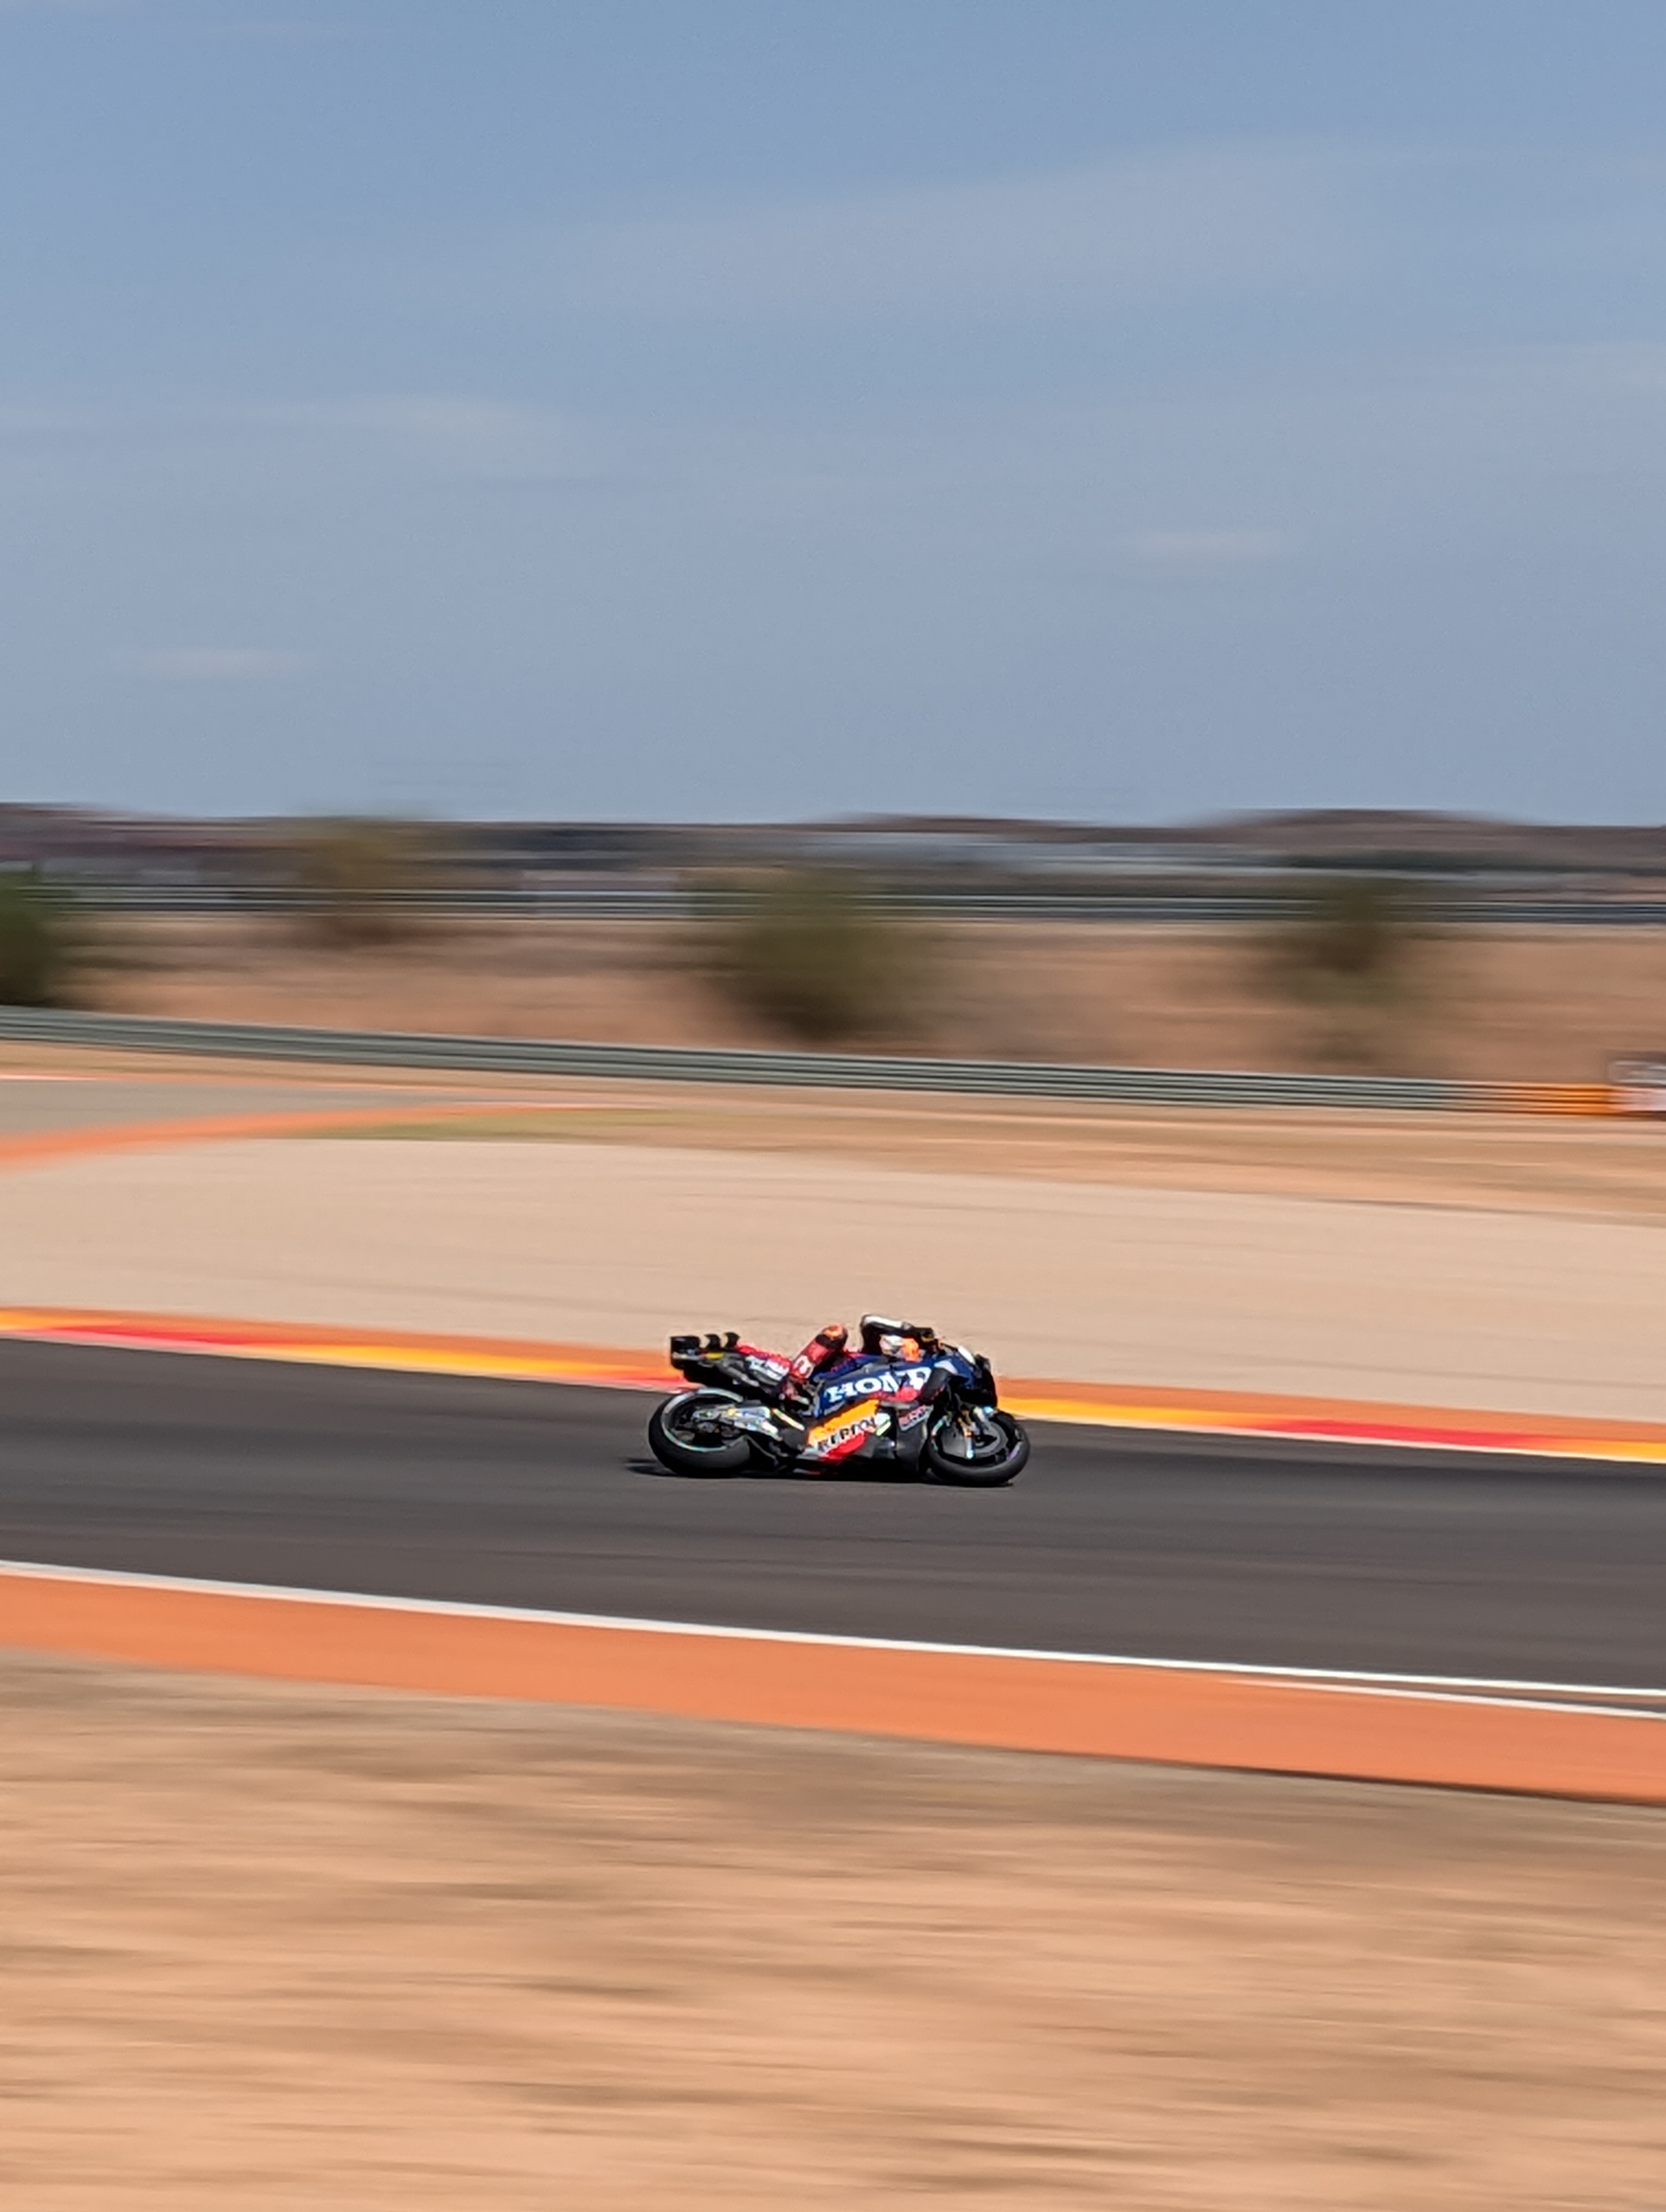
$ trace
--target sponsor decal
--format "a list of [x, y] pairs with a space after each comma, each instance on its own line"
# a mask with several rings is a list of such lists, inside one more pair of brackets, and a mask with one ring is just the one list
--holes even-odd
[[907, 1367], [873, 1370], [844, 1380], [830, 1382], [821, 1394], [821, 1404], [830, 1411], [833, 1407], [858, 1399], [898, 1395], [921, 1389], [932, 1372], [929, 1364]]
[[820, 1425], [811, 1431], [807, 1449], [822, 1457], [834, 1457], [854, 1449], [866, 1436], [879, 1433], [885, 1428], [887, 1418], [879, 1412], [866, 1412], [853, 1418], [848, 1416]]

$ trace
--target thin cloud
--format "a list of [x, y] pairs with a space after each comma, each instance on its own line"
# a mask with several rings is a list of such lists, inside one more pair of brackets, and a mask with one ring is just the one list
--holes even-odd
[[192, 27], [199, 35], [223, 40], [280, 43], [331, 43], [356, 36], [357, 26], [340, 21], [309, 18], [252, 17], [199, 23]]
[[1157, 531], [1134, 538], [1129, 550], [1137, 563], [1153, 573], [1177, 575], [1213, 575], [1258, 565], [1276, 558], [1286, 550], [1286, 541], [1281, 533], [1263, 529], [1195, 529]]
[[161, 681], [190, 684], [242, 684], [264, 682], [289, 676], [305, 665], [304, 656], [288, 651], [246, 647], [197, 647], [162, 648], [139, 656], [140, 672]]
[[374, 392], [240, 410], [238, 423], [263, 431], [350, 443], [363, 452], [466, 476], [514, 480], [587, 479], [597, 472], [593, 444], [570, 416], [557, 410], [471, 395]]
[[[85, 430], [100, 419], [88, 410], [40, 406], [0, 404], [0, 440], [25, 441]], [[0, 0], [3, 8], [6, 0]]]
[[1316, 149], [1277, 146], [1206, 146], [1067, 173], [721, 210], [575, 224], [515, 236], [471, 259], [479, 276], [456, 272], [465, 293], [517, 295], [527, 304], [601, 313], [733, 316], [970, 311], [1085, 303], [1195, 287], [1264, 283], [1309, 276], [1333, 262], [1341, 242], [1329, 183], [1335, 158]]

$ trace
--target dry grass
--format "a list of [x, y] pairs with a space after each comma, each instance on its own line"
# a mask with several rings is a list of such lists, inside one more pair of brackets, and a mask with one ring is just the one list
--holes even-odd
[[[139, 967], [106, 981], [105, 999], [126, 1009], [185, 1017], [687, 1044], [754, 1044], [780, 1042], [727, 1006], [694, 972], [678, 933], [648, 923], [467, 924], [410, 948], [330, 954], [310, 951], [279, 925], [162, 920], [135, 925], [131, 952]], [[1302, 1067], [1327, 1065], [1323, 1023], [1277, 995], [1259, 945], [1247, 932], [978, 923], [939, 930], [940, 973], [898, 1033], [887, 1031], [884, 1042], [959, 1054], [1186, 1066]], [[1379, 1064], [1408, 1071], [1498, 1079], [1596, 1080], [1613, 1056], [1666, 1046], [1666, 937], [1654, 931], [1497, 931], [1446, 935], [1422, 969], [1419, 992], [1385, 1023], [1375, 1043]]]
[[951, 2203], [1250, 2212], [1653, 2210], [1666, 2165], [1666, 1929], [1657, 1911], [1662, 1820], [1650, 1813], [928, 1750], [528, 1709], [271, 1689], [11, 1660], [4, 1671], [5, 2118], [0, 2179], [14, 2212], [220, 2212], [220, 2208], [445, 2207], [471, 2212]]

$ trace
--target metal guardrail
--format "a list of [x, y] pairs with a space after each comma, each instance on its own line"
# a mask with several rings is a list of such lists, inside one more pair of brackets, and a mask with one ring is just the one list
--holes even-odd
[[1201, 1071], [739, 1049], [705, 1049], [543, 1040], [328, 1030], [0, 1007], [0, 1041], [247, 1059], [495, 1073], [972, 1094], [1205, 1106], [1597, 1113], [1620, 1110], [1621, 1095], [1608, 1085], [1496, 1085], [1435, 1079]]
[[[874, 903], [884, 910], [960, 921], [1085, 922], [1131, 926], [1262, 925], [1296, 913], [1297, 902], [1275, 892], [1179, 893], [939, 890], [922, 890], [875, 892]], [[686, 921], [735, 909], [738, 902], [719, 892], [694, 894], [672, 888], [472, 888], [379, 895], [379, 903], [423, 911], [501, 919]], [[1444, 926], [1666, 927], [1666, 900], [1444, 897], [1434, 896], [1420, 903], [1427, 920]], [[88, 912], [240, 916], [298, 915], [307, 911], [307, 894], [279, 887], [94, 885], [78, 890], [76, 901]]]

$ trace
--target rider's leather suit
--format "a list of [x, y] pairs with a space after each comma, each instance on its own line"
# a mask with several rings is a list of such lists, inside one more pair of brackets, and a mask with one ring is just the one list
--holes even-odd
[[819, 1331], [792, 1361], [789, 1370], [789, 1388], [807, 1397], [815, 1377], [824, 1370], [859, 1357], [919, 1358], [922, 1346], [936, 1341], [934, 1331], [924, 1325], [903, 1323], [874, 1315], [866, 1315], [859, 1323], [859, 1353], [850, 1352], [848, 1331], [841, 1322], [830, 1323]]

